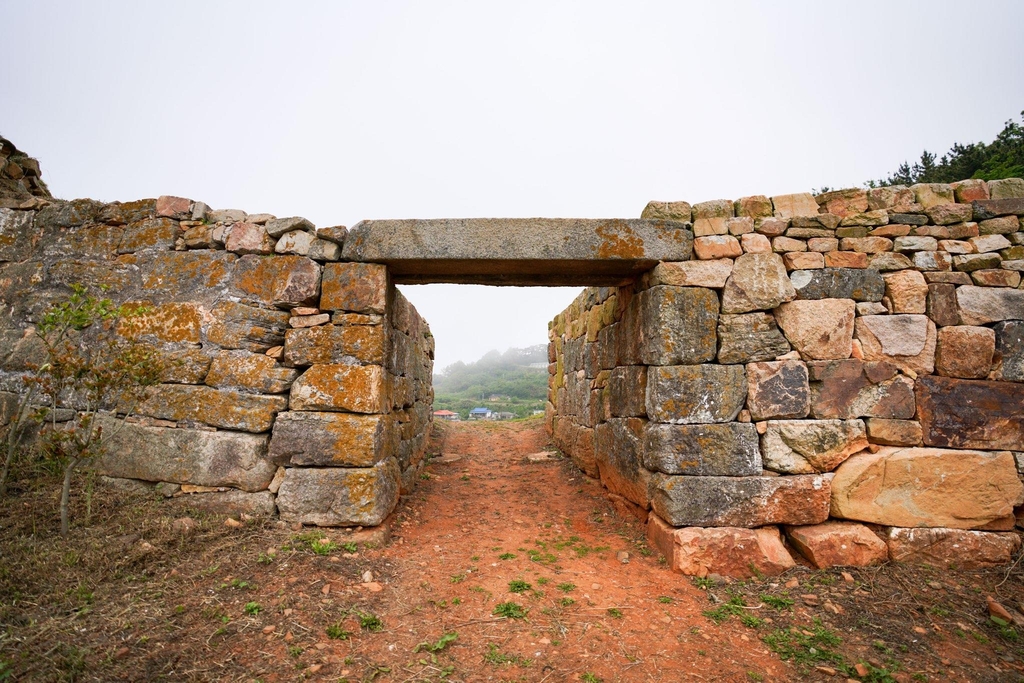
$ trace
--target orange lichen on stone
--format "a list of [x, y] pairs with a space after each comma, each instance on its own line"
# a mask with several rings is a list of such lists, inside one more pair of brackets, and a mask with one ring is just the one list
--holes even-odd
[[201, 328], [203, 313], [201, 307], [195, 304], [170, 303], [153, 306], [147, 302], [128, 302], [124, 307], [133, 314], [121, 320], [118, 327], [118, 333], [128, 338], [136, 340], [145, 337], [151, 337], [163, 342], [182, 343], [199, 343], [201, 339]]

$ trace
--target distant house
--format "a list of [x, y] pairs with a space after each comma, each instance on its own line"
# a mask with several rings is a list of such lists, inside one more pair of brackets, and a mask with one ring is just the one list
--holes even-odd
[[490, 419], [493, 412], [489, 409], [484, 407], [478, 407], [471, 410], [469, 414], [469, 419]]
[[508, 420], [515, 419], [516, 416], [515, 413], [509, 412], [494, 412], [489, 419], [500, 420]]
[[452, 421], [459, 421], [460, 417], [458, 413], [453, 411], [445, 410], [438, 410], [433, 412], [434, 417], [438, 419]]

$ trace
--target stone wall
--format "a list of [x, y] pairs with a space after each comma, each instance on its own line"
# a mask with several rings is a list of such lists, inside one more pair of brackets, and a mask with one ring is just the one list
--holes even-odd
[[12, 142], [0, 136], [0, 208], [16, 208], [31, 209], [42, 205], [44, 200], [52, 197], [41, 177], [41, 170], [37, 160], [28, 156], [16, 148]]
[[550, 324], [548, 424], [556, 444], [585, 472], [600, 479], [621, 506], [648, 520], [648, 539], [682, 574], [775, 574], [792, 565], [797, 552], [815, 566], [873, 564], [887, 559], [969, 567], [1007, 562], [1021, 545], [1013, 526], [1024, 497], [1019, 468], [1024, 468], [1024, 233], [1024, 180], [1009, 179], [777, 196], [703, 202], [651, 202], [642, 217], [690, 223], [696, 260], [661, 263], [630, 286], [588, 289]]
[[153, 348], [168, 362], [163, 383], [152, 389], [133, 416], [107, 416], [110, 447], [96, 466], [101, 475], [156, 484], [166, 495], [191, 495], [190, 503], [211, 509], [280, 515], [281, 519], [309, 524], [350, 526], [379, 524], [396, 506], [400, 490], [412, 487], [423, 456], [431, 418], [433, 337], [416, 311], [390, 281], [385, 265], [338, 261], [347, 232], [343, 226], [316, 230], [309, 220], [215, 209], [185, 198], [163, 197], [155, 200], [105, 204], [89, 200], [39, 200], [22, 209], [0, 208], [0, 406], [12, 406], [22, 388], [22, 376], [43, 356], [32, 327], [51, 303], [67, 296], [73, 283], [109, 287], [106, 294], [119, 303], [146, 305], [148, 312], [123, 324], [119, 332]]

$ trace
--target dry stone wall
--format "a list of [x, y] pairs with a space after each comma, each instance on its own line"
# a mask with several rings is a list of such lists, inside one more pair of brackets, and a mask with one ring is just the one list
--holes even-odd
[[556, 444], [585, 472], [600, 479], [621, 506], [648, 520], [648, 539], [682, 574], [743, 576], [783, 572], [799, 553], [815, 566], [864, 565], [890, 560], [968, 567], [1008, 562], [1021, 544], [1014, 525], [1024, 517], [1024, 293], [1020, 282], [1024, 266], [1024, 180], [1011, 179], [879, 188], [705, 202], [651, 202], [642, 217], [689, 223], [695, 260], [661, 263], [628, 287], [587, 289], [550, 324], [548, 424]]
[[[106, 294], [119, 303], [146, 306], [145, 314], [125, 320], [119, 332], [157, 350], [168, 363], [162, 383], [151, 390], [133, 414], [104, 417], [111, 442], [96, 466], [102, 476], [146, 482], [170, 496], [190, 495], [194, 506], [267, 515], [279, 512], [281, 519], [308, 524], [348, 526], [379, 524], [397, 504], [399, 492], [412, 486], [423, 457], [431, 416], [433, 339], [425, 322], [391, 282], [385, 265], [339, 261], [347, 230], [342, 226], [317, 230], [308, 220], [211, 208], [183, 197], [120, 203], [43, 200], [0, 210], [0, 415], [8, 416], [23, 387], [22, 378], [43, 355], [32, 329], [50, 304], [67, 296], [73, 283], [109, 287]], [[72, 420], [75, 411], [65, 410], [61, 419]]]

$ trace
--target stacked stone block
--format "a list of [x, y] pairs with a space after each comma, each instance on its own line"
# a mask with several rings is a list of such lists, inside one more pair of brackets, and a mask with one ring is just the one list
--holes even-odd
[[268, 515], [278, 510], [282, 519], [307, 524], [352, 526], [380, 524], [396, 505], [400, 490], [410, 487], [423, 457], [431, 415], [432, 337], [424, 321], [390, 281], [385, 266], [338, 261], [347, 230], [341, 227], [316, 230], [308, 220], [212, 209], [202, 203], [172, 196], [155, 200], [107, 204], [86, 200], [48, 202], [36, 210], [0, 209], [0, 394], [5, 405], [16, 400], [24, 375], [40, 357], [39, 341], [29, 333], [49, 304], [66, 296], [70, 284], [107, 285], [115, 302], [146, 308], [142, 315], [124, 319], [118, 332], [157, 351], [167, 364], [163, 379], [129, 415], [107, 416], [107, 433], [115, 435], [96, 467], [101, 475], [156, 483], [166, 495], [190, 494], [195, 506]]
[[871, 564], [885, 560], [978, 566], [1008, 561], [1021, 544], [1013, 525], [1023, 509], [1024, 407], [1024, 227], [1024, 180], [1011, 179], [880, 188], [707, 202], [651, 202], [642, 216], [692, 224], [694, 260], [662, 263], [633, 284], [615, 289], [588, 289], [551, 323], [548, 422], [557, 446], [642, 516], [649, 510], [648, 538], [680, 572], [697, 575], [775, 573], [793, 565], [796, 552], [816, 566]]

